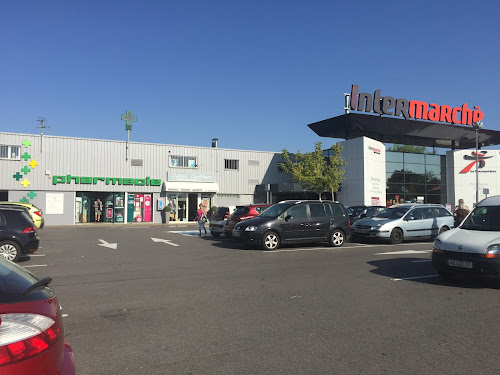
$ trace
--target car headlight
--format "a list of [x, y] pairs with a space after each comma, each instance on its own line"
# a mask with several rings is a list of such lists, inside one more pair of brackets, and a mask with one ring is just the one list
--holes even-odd
[[255, 226], [248, 226], [245, 228], [245, 232], [246, 231], [252, 232], [257, 230], [257, 227]]
[[382, 224], [378, 224], [374, 226], [370, 229], [376, 230], [381, 228], [382, 226]]
[[437, 249], [439, 250], [441, 245], [441, 241], [439, 239], [435, 239], [434, 242], [433, 247], [435, 248], [433, 249]]
[[494, 245], [490, 245], [486, 250], [486, 258], [500, 258], [500, 244], [492, 244]]

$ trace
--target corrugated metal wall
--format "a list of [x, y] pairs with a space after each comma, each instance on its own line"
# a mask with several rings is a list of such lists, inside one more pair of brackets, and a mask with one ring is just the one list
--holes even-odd
[[[60, 137], [23, 134], [0, 133], [0, 145], [8, 145], [21, 146], [21, 160], [0, 160], [1, 179], [0, 190], [89, 191], [159, 192], [161, 187], [123, 185], [119, 186], [107, 185], [100, 181], [96, 184], [53, 184], [53, 176], [76, 176], [128, 178], [144, 178], [148, 177], [166, 181], [168, 171], [183, 172], [209, 173], [214, 175], [214, 181], [218, 183], [220, 195], [253, 195], [256, 184], [291, 182], [290, 176], [278, 171], [278, 163], [281, 153], [201, 147], [138, 143], [130, 142], [126, 161], [126, 142], [120, 141]], [[192, 156], [197, 157], [197, 168], [172, 168], [168, 166], [169, 155]], [[239, 170], [225, 170], [225, 159], [239, 160]], [[25, 174], [20, 169], [34, 162], [38, 163], [34, 169], [29, 165], [29, 172]], [[142, 159], [142, 166], [131, 166], [131, 159]], [[26, 178], [31, 184], [25, 188], [19, 183]], [[18, 181], [14, 176], [18, 173], [24, 176]], [[26, 147], [22, 144], [26, 139], [30, 142]]]

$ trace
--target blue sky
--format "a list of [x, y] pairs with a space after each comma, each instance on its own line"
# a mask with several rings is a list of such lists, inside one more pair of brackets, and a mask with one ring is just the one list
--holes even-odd
[[413, 2], [257, 0], [247, 1], [28, 1], [3, 1], [0, 7], [0, 131], [37, 134], [40, 116], [46, 117], [47, 135], [123, 140], [128, 138], [120, 115], [129, 109], [138, 117], [130, 137], [134, 141], [210, 147], [212, 138], [219, 138], [219, 147], [269, 151], [311, 151], [318, 140], [327, 148], [338, 140], [317, 137], [306, 124], [343, 114], [343, 92], [349, 92], [352, 84], [358, 84], [361, 92], [372, 92], [381, 88], [382, 95], [433, 102], [457, 107], [466, 102], [472, 107], [477, 104], [484, 113], [485, 129], [500, 130], [499, 86], [500, 48], [499, 3], [490, 1], [425, 1]]

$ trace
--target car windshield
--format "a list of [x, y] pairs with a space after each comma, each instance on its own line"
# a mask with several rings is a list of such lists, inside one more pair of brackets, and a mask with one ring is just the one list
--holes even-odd
[[500, 206], [485, 206], [481, 207], [476, 207], [473, 211], [464, 221], [460, 227], [462, 229], [468, 230], [487, 231], [500, 231]]
[[406, 214], [407, 211], [408, 213], [409, 208], [407, 207], [392, 207], [378, 213], [373, 217], [379, 218], [396, 219], [400, 218]]
[[287, 203], [277, 203], [268, 208], [257, 216], [261, 217], [272, 218], [277, 217], [290, 207], [294, 205], [293, 204]]
[[365, 208], [364, 206], [351, 206], [353, 207], [349, 207], [348, 210], [349, 215], [356, 216], [360, 214]]

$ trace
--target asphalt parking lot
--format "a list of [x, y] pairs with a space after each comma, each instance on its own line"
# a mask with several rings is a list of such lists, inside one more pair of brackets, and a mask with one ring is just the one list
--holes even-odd
[[229, 239], [199, 236], [195, 228], [163, 225], [98, 225], [88, 226], [47, 227], [40, 232], [41, 246], [37, 253], [19, 264], [41, 277], [49, 276], [63, 307], [65, 331], [75, 353], [78, 374], [471, 374], [500, 374], [500, 359], [498, 355], [500, 299], [498, 286], [479, 282], [444, 284], [436, 275], [430, 263], [432, 241], [418, 241], [394, 245], [375, 243], [347, 243], [341, 248], [322, 246], [290, 246], [271, 252], [235, 247]]

